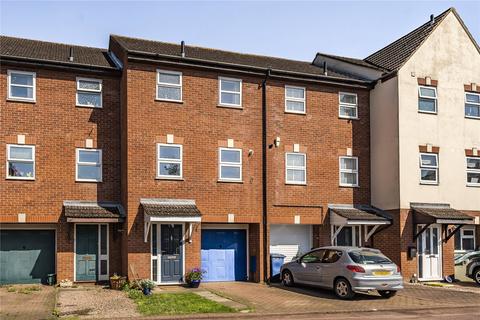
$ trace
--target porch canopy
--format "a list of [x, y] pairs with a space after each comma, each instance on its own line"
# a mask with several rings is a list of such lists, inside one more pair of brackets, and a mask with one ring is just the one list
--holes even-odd
[[[458, 210], [451, 208], [449, 204], [431, 203], [411, 203], [410, 206], [413, 213], [414, 240], [432, 224], [443, 224], [445, 231], [448, 225], [456, 225], [456, 228], [446, 236], [445, 241], [448, 241], [464, 224], [474, 224], [474, 217], [468, 215]], [[419, 231], [417, 227], [419, 225], [424, 225]]]
[[385, 212], [372, 206], [366, 205], [329, 205], [330, 217], [330, 224], [336, 227], [335, 229], [331, 234], [331, 241], [332, 243], [345, 226], [364, 226], [365, 230], [364, 235], [364, 242], [368, 241], [370, 237], [379, 231], [379, 227], [392, 225], [392, 218]]
[[187, 199], [165, 199], [143, 198], [139, 200], [144, 212], [144, 241], [147, 242], [149, 230], [152, 223], [158, 222], [163, 223], [189, 223], [189, 239], [191, 239], [192, 229], [193, 223], [201, 223], [201, 213], [196, 205], [195, 200]]
[[123, 208], [120, 204], [112, 202], [101, 202], [77, 200], [66, 200], [63, 202], [64, 212], [68, 222], [93, 223], [114, 223], [123, 222], [125, 217], [125, 213]]

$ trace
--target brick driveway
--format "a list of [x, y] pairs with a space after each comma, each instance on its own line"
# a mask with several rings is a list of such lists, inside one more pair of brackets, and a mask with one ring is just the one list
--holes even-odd
[[353, 301], [343, 301], [336, 298], [332, 291], [307, 287], [285, 288], [277, 284], [270, 286], [252, 283], [240, 282], [224, 283], [203, 283], [202, 287], [250, 306], [254, 308], [256, 313], [267, 313], [272, 314], [320, 312], [318, 313], [384, 310], [410, 310], [441, 307], [447, 307], [476, 306], [480, 305], [480, 289], [476, 292], [464, 292], [449, 288], [435, 288], [418, 285], [406, 285], [404, 290], [391, 299], [384, 299], [377, 295], [357, 295]]

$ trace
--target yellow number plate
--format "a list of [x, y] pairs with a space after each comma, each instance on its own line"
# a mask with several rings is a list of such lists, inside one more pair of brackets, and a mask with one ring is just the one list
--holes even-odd
[[373, 271], [373, 275], [378, 276], [386, 276], [391, 274], [391, 272], [389, 271]]

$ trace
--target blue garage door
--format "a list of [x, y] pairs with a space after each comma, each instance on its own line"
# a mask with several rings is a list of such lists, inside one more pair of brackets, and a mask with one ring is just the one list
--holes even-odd
[[247, 261], [246, 238], [246, 230], [214, 229], [202, 230], [201, 252], [202, 268], [205, 272], [204, 277], [204, 281], [238, 281], [247, 280]]

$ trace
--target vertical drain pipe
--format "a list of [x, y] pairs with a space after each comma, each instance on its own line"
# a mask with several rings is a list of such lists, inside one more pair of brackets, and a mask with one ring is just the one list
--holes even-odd
[[268, 227], [267, 222], [267, 158], [267, 147], [268, 149], [267, 140], [267, 94], [266, 90], [267, 86], [267, 80], [271, 74], [271, 70], [269, 68], [266, 72], [265, 78], [262, 82], [262, 212], [263, 242], [263, 264], [264, 280], [267, 284], [268, 280], [267, 273], [268, 275], [268, 264], [267, 245], [268, 247], [267, 231]]

